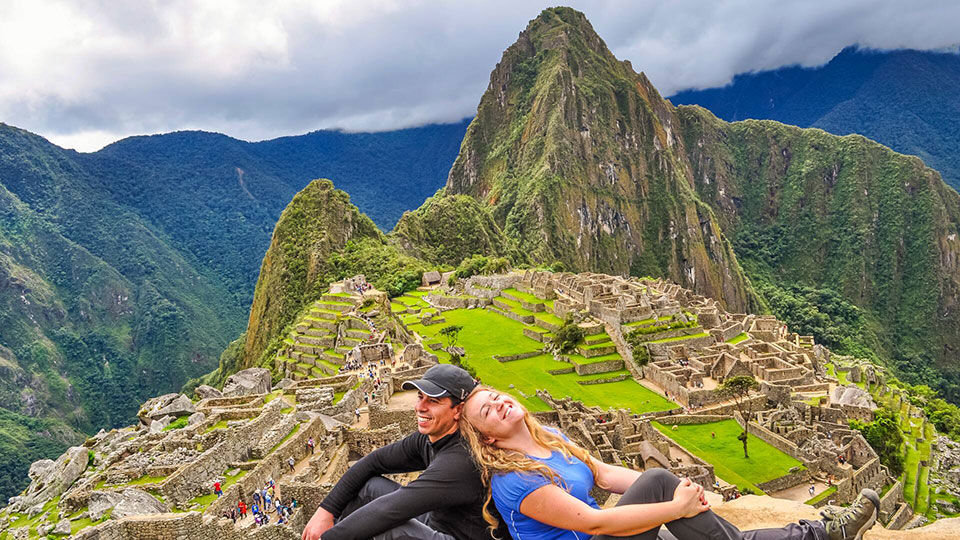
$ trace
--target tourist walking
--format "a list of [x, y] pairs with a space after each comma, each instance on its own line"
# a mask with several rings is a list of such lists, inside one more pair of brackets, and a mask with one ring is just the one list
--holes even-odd
[[314, 440], [311, 436], [307, 442], [307, 446], [309, 451], [311, 455], [314, 454], [315, 444]]
[[214, 483], [213, 488], [214, 492], [218, 499], [222, 494], [221, 483], [218, 481]]
[[295, 462], [294, 458], [291, 456], [289, 456], [287, 462], [290, 468], [290, 471], [293, 472], [295, 471]]
[[247, 516], [247, 508], [243, 500], [240, 500], [237, 506], [241, 519], [245, 519]]

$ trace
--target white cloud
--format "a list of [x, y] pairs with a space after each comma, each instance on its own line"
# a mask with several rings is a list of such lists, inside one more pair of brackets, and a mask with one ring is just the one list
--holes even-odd
[[[447, 1], [335, 0], [268, 2], [257, 0], [90, 2], [0, 0], [0, 120], [41, 134], [62, 145], [90, 151], [126, 135], [201, 128], [251, 140], [337, 127], [353, 130], [378, 130], [455, 120], [473, 114], [494, 65], [523, 28], [547, 3], [495, 0], [479, 3]], [[826, 62], [843, 47], [856, 43], [879, 48], [937, 48], [956, 42], [955, 21], [960, 20], [960, 3], [849, 0], [845, 2], [620, 1], [572, 3], [584, 12], [617, 56], [644, 70], [665, 96], [685, 87], [706, 87], [727, 83], [735, 73], [795, 63], [814, 65]]]

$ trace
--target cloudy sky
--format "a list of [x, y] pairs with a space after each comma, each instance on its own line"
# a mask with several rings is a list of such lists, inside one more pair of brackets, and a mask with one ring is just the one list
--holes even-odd
[[[0, 121], [36, 132], [65, 147], [89, 152], [124, 136], [192, 129], [216, 131], [251, 141], [327, 128], [357, 131], [391, 129], [458, 120], [474, 113], [492, 67], [529, 21], [550, 3], [519, 0], [448, 1], [386, 0], [192, 0], [0, 0]], [[568, 3], [584, 12], [615, 54], [645, 72], [665, 96], [685, 88], [724, 85], [737, 73], [799, 63], [810, 66], [824, 63], [845, 46], [855, 44], [876, 48], [939, 48], [959, 43], [960, 1], [875, 1], [595, 0]]]

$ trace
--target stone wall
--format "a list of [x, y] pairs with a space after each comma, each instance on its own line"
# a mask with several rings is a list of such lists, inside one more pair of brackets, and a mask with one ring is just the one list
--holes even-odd
[[900, 530], [910, 521], [914, 514], [911, 508], [906, 503], [901, 503], [889, 522], [887, 524], [887, 528], [891, 530]]
[[537, 350], [524, 353], [520, 353], [512, 355], [502, 355], [504, 356], [493, 355], [494, 359], [501, 363], [525, 359], [530, 358], [544, 354], [544, 350]]
[[274, 524], [251, 529], [237, 529], [230, 520], [204, 516], [196, 512], [176, 514], [157, 514], [146, 516], [135, 516], [107, 522], [84, 530], [72, 537], [82, 540], [239, 540], [247, 539], [256, 540], [299, 540], [301, 536], [298, 532], [305, 525], [304, 512], [296, 512], [290, 526], [282, 526]]
[[379, 429], [365, 430], [355, 430], [347, 432], [347, 443], [349, 444], [351, 451], [361, 455], [367, 455], [376, 449], [387, 445], [402, 439], [406, 434], [397, 425], [393, 424]]
[[695, 338], [690, 338], [679, 341], [674, 341], [659, 343], [646, 343], [651, 356], [666, 356], [669, 352], [669, 348], [678, 345], [683, 345], [691, 349], [699, 349], [708, 347], [712, 345], [716, 344], [716, 339], [711, 335]]
[[768, 493], [787, 489], [809, 481], [811, 477], [811, 472], [805, 469], [762, 483], [755, 485], [761, 490]]
[[162, 484], [161, 491], [167, 500], [179, 506], [197, 496], [209, 493], [214, 479], [219, 478], [231, 462], [240, 461], [247, 452], [251, 440], [259, 440], [267, 429], [277, 423], [281, 415], [280, 410], [283, 406], [282, 400], [275, 400], [265, 406], [260, 416], [249, 423], [229, 433], [226, 439], [203, 453], [192, 463], [171, 476]]
[[729, 419], [731, 416], [719, 415], [672, 415], [660, 417], [656, 421], [666, 425], [678, 425], [701, 424], [717, 422]]
[[585, 364], [575, 364], [575, 370], [578, 375], [590, 375], [594, 374], [620, 370], [623, 369], [624, 361], [619, 359]]
[[[309, 451], [306, 443], [312, 436], [318, 448], [327, 445], [334, 445], [343, 440], [342, 432], [329, 433], [324, 425], [322, 417], [318, 415], [302, 425], [301, 429], [287, 440], [270, 455], [266, 458], [260, 461], [254, 469], [225, 491], [223, 495], [211, 504], [206, 513], [210, 515], [218, 515], [232, 507], [243, 497], [247, 505], [251, 503], [249, 496], [256, 489], [262, 488], [269, 478], [278, 479], [290, 468], [286, 461], [292, 456], [297, 462], [306, 457]], [[287, 496], [281, 491], [282, 497]]]
[[903, 498], [903, 484], [898, 479], [881, 499], [881, 503], [879, 511], [881, 519], [885, 522], [889, 521], [893, 516]]
[[379, 429], [395, 423], [399, 425], [401, 431], [407, 433], [411, 432], [417, 428], [415, 412], [411, 409], [392, 410], [378, 404], [369, 406], [369, 427], [373, 429]]

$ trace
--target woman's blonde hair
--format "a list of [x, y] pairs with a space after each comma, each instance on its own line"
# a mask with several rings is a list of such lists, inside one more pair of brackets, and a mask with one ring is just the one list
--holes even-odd
[[[469, 446], [472, 456], [480, 471], [482, 480], [486, 488], [486, 496], [482, 509], [483, 518], [490, 526], [491, 531], [495, 531], [499, 524], [497, 518], [490, 512], [489, 507], [492, 497], [491, 479], [494, 475], [513, 472], [524, 474], [536, 474], [548, 479], [551, 483], [564, 489], [568, 489], [561, 478], [553, 469], [541, 462], [517, 451], [498, 448], [484, 441], [484, 437], [464, 414], [459, 424], [461, 434]], [[546, 428], [523, 407], [524, 415], [523, 420], [534, 441], [542, 447], [560, 452], [568, 462], [574, 456], [587, 465], [596, 481], [598, 472], [594, 461], [586, 450]], [[468, 402], [482, 391], [500, 393], [491, 387], [477, 386], [464, 402]]]

